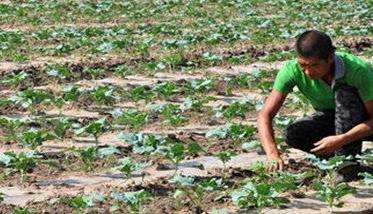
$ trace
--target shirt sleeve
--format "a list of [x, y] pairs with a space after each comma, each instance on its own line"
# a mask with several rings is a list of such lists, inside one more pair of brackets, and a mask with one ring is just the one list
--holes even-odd
[[287, 61], [277, 74], [277, 76], [276, 76], [273, 88], [274, 89], [282, 93], [286, 94], [291, 93], [295, 85], [294, 77], [293, 72], [292, 63], [288, 62]]
[[366, 63], [358, 69], [358, 72], [356, 72], [355, 77], [355, 84], [363, 101], [365, 102], [368, 101], [373, 100], [373, 75], [372, 64], [370, 64]]

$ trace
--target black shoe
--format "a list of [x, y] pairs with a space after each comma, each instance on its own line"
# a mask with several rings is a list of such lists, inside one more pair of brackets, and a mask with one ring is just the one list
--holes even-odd
[[337, 170], [337, 175], [335, 179], [336, 184], [337, 183], [346, 182], [355, 181], [361, 178], [359, 175], [359, 173], [365, 173], [363, 172], [373, 173], [373, 168], [356, 162], [349, 162], [348, 164], [344, 166]]

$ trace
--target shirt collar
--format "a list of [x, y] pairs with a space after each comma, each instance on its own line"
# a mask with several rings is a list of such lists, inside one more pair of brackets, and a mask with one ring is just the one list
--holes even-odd
[[336, 84], [336, 81], [344, 76], [345, 74], [344, 64], [342, 59], [338, 56], [335, 54], [334, 56], [335, 70], [334, 76], [332, 80], [332, 86], [331, 84], [332, 89], [334, 89]]
[[343, 77], [345, 75], [344, 64], [342, 60], [339, 56], [335, 55], [334, 57], [335, 67], [335, 74], [333, 80], [339, 79]]

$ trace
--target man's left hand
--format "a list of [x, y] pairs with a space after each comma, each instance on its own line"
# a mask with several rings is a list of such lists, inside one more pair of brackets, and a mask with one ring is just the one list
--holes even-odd
[[317, 146], [310, 151], [314, 153], [317, 155], [328, 155], [332, 154], [337, 150], [343, 146], [346, 142], [343, 136], [341, 135], [333, 135], [335, 136], [330, 136], [326, 137], [319, 141], [313, 144]]

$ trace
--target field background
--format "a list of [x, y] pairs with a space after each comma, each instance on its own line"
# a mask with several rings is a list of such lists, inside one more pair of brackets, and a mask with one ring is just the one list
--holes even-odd
[[[259, 212], [278, 213], [329, 213], [328, 206], [316, 198], [310, 183], [323, 177], [301, 152], [286, 147], [282, 137], [284, 128], [292, 121], [312, 111], [310, 105], [298, 91], [291, 93], [274, 122], [275, 132], [289, 172], [297, 174], [307, 171], [314, 175], [300, 179], [295, 190], [281, 192], [280, 196], [290, 201], [279, 208], [272, 206], [257, 209], [253, 206], [238, 207], [231, 195], [257, 174], [250, 166], [258, 161], [264, 161], [265, 157], [258, 141], [256, 130], [256, 115], [272, 86], [274, 78], [285, 61], [296, 57], [293, 48], [295, 36], [307, 29], [318, 29], [330, 35], [338, 50], [353, 53], [368, 63], [372, 63], [372, 2], [364, 0], [346, 1], [331, 1], [327, 0], [307, 1], [276, 0], [228, 1], [70, 1], [1, 1], [0, 8], [0, 199], [0, 213], [72, 213], [140, 212], [145, 213]], [[360, 181], [348, 183], [358, 189], [357, 194], [344, 197], [345, 206], [334, 210], [341, 212], [368, 212], [373, 210], [373, 189]], [[145, 190], [151, 197], [140, 204], [140, 209], [125, 193]], [[202, 188], [202, 195], [191, 193], [205, 181], [210, 181], [210, 186]], [[172, 180], [175, 174], [187, 176], [188, 180], [180, 178]], [[18, 158], [18, 165], [13, 163], [12, 155]]]

